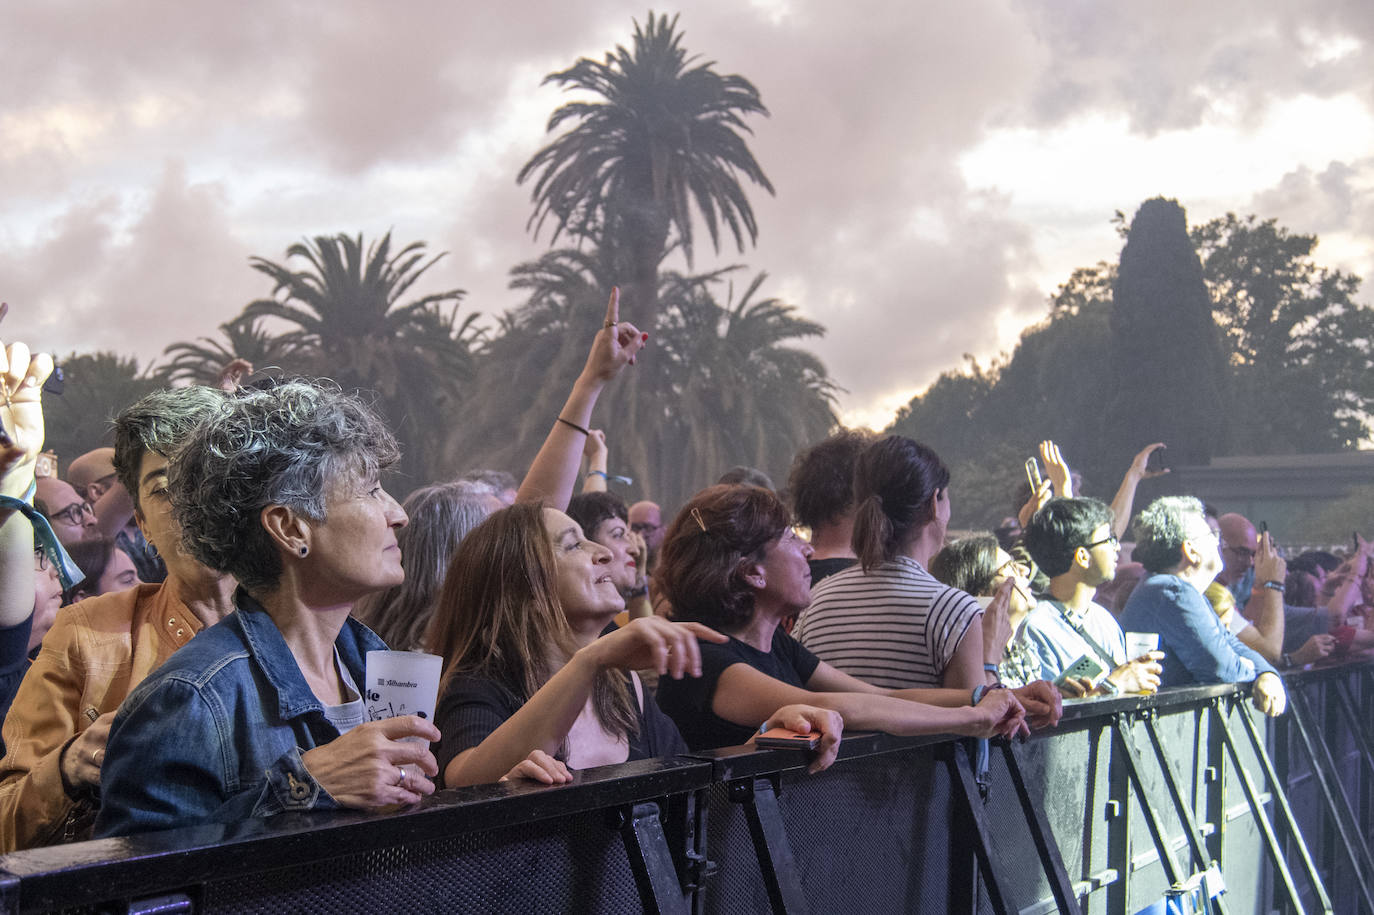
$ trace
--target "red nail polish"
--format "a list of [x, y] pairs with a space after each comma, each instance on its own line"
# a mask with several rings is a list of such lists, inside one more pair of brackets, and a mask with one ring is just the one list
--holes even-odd
[[649, 333], [645, 332], [643, 333], [642, 334], [642, 340], [646, 342], [649, 338]]

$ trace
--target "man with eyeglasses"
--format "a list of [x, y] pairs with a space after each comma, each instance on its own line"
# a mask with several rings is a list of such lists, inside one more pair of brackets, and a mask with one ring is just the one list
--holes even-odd
[[1158, 633], [1165, 656], [1161, 681], [1164, 686], [1222, 683], [1252, 683], [1253, 705], [1268, 716], [1281, 715], [1286, 706], [1286, 691], [1274, 667], [1263, 656], [1244, 644], [1223, 625], [1202, 593], [1222, 569], [1220, 539], [1207, 525], [1202, 504], [1192, 497], [1163, 497], [1150, 504], [1135, 520], [1136, 546], [1133, 555], [1151, 575], [1141, 582], [1123, 609], [1121, 624], [1126, 630]]
[[39, 477], [36, 482], [37, 486], [34, 504], [47, 519], [59, 541], [66, 546], [100, 537], [93, 507], [68, 483], [55, 477]]
[[1156, 652], [1128, 660], [1124, 632], [1111, 613], [1094, 600], [1097, 588], [1114, 577], [1121, 548], [1112, 528], [1113, 512], [1108, 505], [1090, 498], [1055, 498], [1035, 513], [1025, 531], [1024, 542], [1034, 561], [1051, 579], [1048, 594], [1028, 613], [1025, 636], [1041, 661], [1040, 676], [1053, 682], [1082, 656], [1090, 656], [1111, 672], [1097, 685], [1085, 679], [1066, 679], [1058, 686], [1067, 697], [1124, 693], [1151, 692], [1158, 688], [1161, 669]]

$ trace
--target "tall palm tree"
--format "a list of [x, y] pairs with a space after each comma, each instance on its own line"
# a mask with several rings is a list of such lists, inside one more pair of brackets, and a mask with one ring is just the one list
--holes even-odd
[[399, 436], [406, 452], [401, 470], [409, 476], [408, 485], [421, 485], [438, 475], [445, 423], [435, 421], [456, 409], [475, 373], [474, 353], [482, 345], [483, 333], [475, 326], [476, 314], [457, 318], [463, 290], [452, 289], [401, 302], [413, 285], [445, 255], [426, 256], [424, 242], [413, 242], [392, 253], [390, 232], [364, 249], [362, 236], [321, 236], [289, 247], [286, 257], [306, 262], [301, 271], [256, 256], [249, 263], [274, 281], [273, 298], [255, 300], [246, 307], [241, 319], [274, 318], [295, 326], [282, 339], [302, 349], [313, 372], [329, 376], [346, 388], [372, 393]]
[[161, 368], [171, 381], [183, 381], [194, 384], [215, 385], [225, 366], [237, 359], [242, 359], [252, 364], [257, 372], [275, 369], [291, 370], [296, 367], [302, 353], [298, 341], [274, 334], [265, 329], [261, 317], [247, 319], [239, 318], [219, 326], [223, 341], [201, 336], [194, 342], [180, 342], [169, 345], [164, 351], [164, 356], [175, 356]]
[[545, 81], [598, 96], [602, 100], [571, 102], [554, 111], [546, 128], [552, 133], [568, 122], [573, 127], [537, 152], [518, 174], [519, 184], [537, 175], [532, 192], [535, 208], [530, 220], [536, 234], [550, 216], [556, 223], [553, 241], [564, 231], [612, 253], [618, 276], [628, 280], [626, 301], [634, 306], [645, 328], [654, 329], [658, 311], [658, 267], [671, 243], [680, 244], [690, 267], [694, 248], [693, 218], [699, 216], [719, 251], [719, 223], [724, 222], [742, 252], [746, 234], [751, 244], [757, 237], [757, 223], [740, 181], [743, 177], [773, 194], [773, 188], [741, 135], [751, 132], [743, 117], [767, 112], [755, 87], [742, 76], [716, 74], [712, 62], [698, 63], [682, 46], [676, 18], [651, 14], [643, 28], [636, 20], [632, 50], [619, 46], [601, 62], [583, 58], [567, 69], [547, 75]]

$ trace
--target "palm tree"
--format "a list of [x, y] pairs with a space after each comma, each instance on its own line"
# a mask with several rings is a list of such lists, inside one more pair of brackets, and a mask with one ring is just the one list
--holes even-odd
[[445, 431], [436, 419], [455, 411], [475, 373], [474, 353], [482, 344], [483, 332], [475, 326], [476, 314], [457, 319], [463, 290], [453, 288], [401, 303], [408, 290], [445, 255], [426, 256], [424, 242], [413, 242], [392, 253], [390, 232], [364, 249], [362, 236], [321, 236], [289, 247], [286, 257], [307, 262], [302, 271], [255, 256], [250, 265], [274, 280], [273, 298], [256, 300], [246, 307], [241, 319], [274, 318], [295, 326], [280, 339], [301, 349], [311, 370], [335, 379], [342, 387], [376, 394], [378, 407], [390, 421], [406, 451], [401, 468], [412, 486], [427, 482], [439, 473], [438, 463]]
[[180, 342], [169, 345], [164, 351], [164, 356], [176, 355], [162, 367], [171, 381], [183, 381], [194, 384], [215, 385], [225, 366], [239, 358], [253, 364], [256, 373], [271, 370], [291, 370], [303, 353], [297, 341], [272, 334], [264, 328], [262, 318], [247, 319], [240, 318], [219, 325], [224, 341], [199, 336], [196, 342]]
[[568, 69], [548, 75], [544, 81], [597, 95], [603, 100], [570, 102], [555, 111], [548, 122], [549, 133], [568, 123], [575, 125], [536, 153], [517, 175], [519, 184], [537, 175], [531, 194], [536, 206], [529, 222], [536, 234], [550, 216], [555, 220], [554, 243], [563, 231], [612, 253], [619, 278], [628, 278], [626, 298], [647, 330], [655, 327], [658, 310], [658, 267], [672, 242], [680, 244], [690, 267], [694, 248], [693, 218], [699, 216], [719, 251], [719, 223], [724, 222], [742, 252], [746, 234], [751, 244], [757, 237], [757, 223], [740, 181], [742, 176], [773, 194], [772, 186], [740, 134], [751, 132], [743, 117], [767, 112], [755, 87], [742, 76], [716, 74], [712, 62], [700, 63], [682, 47], [676, 19], [650, 13], [645, 28], [636, 21], [632, 51], [618, 45], [602, 62], [582, 58]]
[[[713, 291], [739, 267], [696, 276], [664, 273], [660, 295], [666, 304], [658, 334], [642, 359], [603, 394], [592, 423], [607, 430], [615, 468], [637, 480], [636, 492], [669, 508], [734, 464], [748, 463], [782, 475], [796, 450], [824, 436], [836, 421], [833, 409], [835, 387], [816, 357], [791, 345], [794, 341], [825, 332], [819, 324], [797, 317], [793, 308], [774, 299], [754, 300], [766, 277], [756, 276], [735, 303], [732, 288], [722, 308]], [[518, 470], [530, 460], [548, 431], [553, 414], [583, 364], [590, 336], [598, 326], [611, 283], [605, 266], [593, 253], [559, 250], [516, 268], [512, 285], [530, 290], [528, 304], [506, 315], [483, 356], [476, 393], [453, 446], [466, 463]]]
[[662, 334], [666, 356], [663, 363], [671, 396], [660, 400], [660, 414], [651, 420], [659, 433], [659, 461], [652, 469], [655, 491], [682, 500], [735, 464], [755, 465], [781, 480], [797, 450], [825, 436], [838, 422], [834, 409], [836, 388], [818, 357], [793, 345], [798, 339], [824, 335], [821, 324], [797, 316], [795, 308], [775, 298], [754, 300], [767, 277], [761, 271], [746, 285], [736, 301], [733, 283], [729, 285], [724, 307], [716, 303], [712, 289], [739, 268], [729, 268], [699, 277], [670, 277], [663, 294], [679, 303], [668, 309]]

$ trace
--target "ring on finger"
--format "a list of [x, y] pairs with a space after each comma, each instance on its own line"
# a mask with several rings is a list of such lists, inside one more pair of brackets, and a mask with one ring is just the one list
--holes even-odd
[[604, 321], [603, 328], [615, 328], [619, 322], [612, 321], [608, 319]]
[[408, 775], [405, 766], [398, 766], [399, 777], [396, 786], [402, 786], [406, 781]]

